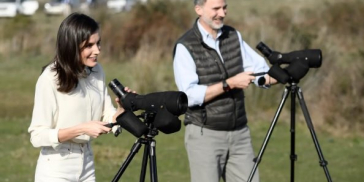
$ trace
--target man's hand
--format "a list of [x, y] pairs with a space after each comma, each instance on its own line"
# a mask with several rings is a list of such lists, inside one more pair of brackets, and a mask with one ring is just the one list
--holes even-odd
[[226, 81], [230, 87], [230, 88], [234, 89], [232, 88], [244, 89], [248, 88], [249, 85], [255, 80], [255, 76], [252, 76], [253, 72], [242, 72], [226, 80]]

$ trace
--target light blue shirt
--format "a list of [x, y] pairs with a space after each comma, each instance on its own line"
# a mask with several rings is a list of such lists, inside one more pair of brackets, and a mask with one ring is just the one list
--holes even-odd
[[[196, 66], [194, 61], [191, 55], [184, 45], [177, 43], [173, 66], [174, 70], [175, 81], [177, 86], [179, 90], [185, 92], [188, 97], [188, 106], [202, 105], [204, 101], [205, 94], [207, 89], [207, 85], [198, 84], [199, 80], [196, 71]], [[241, 52], [243, 60], [243, 67], [244, 71], [251, 71], [255, 73], [263, 72], [267, 72], [269, 68], [266, 62], [263, 57], [256, 53], [246, 42], [242, 40], [241, 35], [237, 30], [240, 43]], [[220, 56], [220, 57], [223, 62], [219, 48], [219, 38], [223, 32], [221, 30], [218, 32], [216, 40], [203, 28], [201, 24], [197, 21], [198, 27], [201, 33], [203, 42], [207, 44], [211, 48], [215, 49]], [[259, 77], [256, 77], [255, 84], [258, 85], [257, 81]]]

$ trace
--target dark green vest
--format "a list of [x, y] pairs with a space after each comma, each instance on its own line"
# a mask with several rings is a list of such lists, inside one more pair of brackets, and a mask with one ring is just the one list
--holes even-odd
[[[180, 43], [184, 45], [191, 55], [195, 63], [199, 80], [198, 84], [205, 85], [211, 85], [233, 76], [243, 71], [242, 60], [239, 38], [235, 29], [228, 26], [223, 26], [222, 30], [223, 34], [219, 37], [220, 43], [220, 50], [224, 63], [221, 61], [220, 57], [216, 51], [205, 44], [202, 40], [202, 38], [196, 23], [195, 23], [193, 28], [187, 32], [178, 40], [177, 44]], [[233, 89], [200, 106], [189, 107], [185, 115], [185, 124], [193, 124], [215, 130], [223, 130], [227, 131], [236, 129], [245, 126], [247, 122], [244, 103], [244, 94], [242, 89]]]

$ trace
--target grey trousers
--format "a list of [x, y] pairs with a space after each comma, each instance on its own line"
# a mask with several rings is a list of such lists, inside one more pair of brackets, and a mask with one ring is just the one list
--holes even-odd
[[[248, 126], [234, 131], [217, 131], [204, 128], [201, 131], [201, 127], [192, 124], [186, 125], [185, 136], [185, 145], [187, 152], [189, 161], [191, 178], [191, 182], [219, 182], [221, 177], [227, 182], [246, 182], [254, 165], [253, 158], [254, 160], [254, 153], [251, 142], [250, 131]], [[259, 171], [257, 170], [252, 181], [255, 182], [259, 182]]]

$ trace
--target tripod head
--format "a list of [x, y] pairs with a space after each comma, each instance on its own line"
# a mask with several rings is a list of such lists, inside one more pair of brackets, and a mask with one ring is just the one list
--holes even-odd
[[156, 114], [154, 112], [150, 112], [144, 111], [146, 112], [142, 112], [139, 116], [138, 114], [137, 117], [142, 119], [146, 125], [148, 129], [148, 130], [145, 135], [147, 137], [153, 138], [154, 137], [159, 133], [157, 128], [153, 125]]

